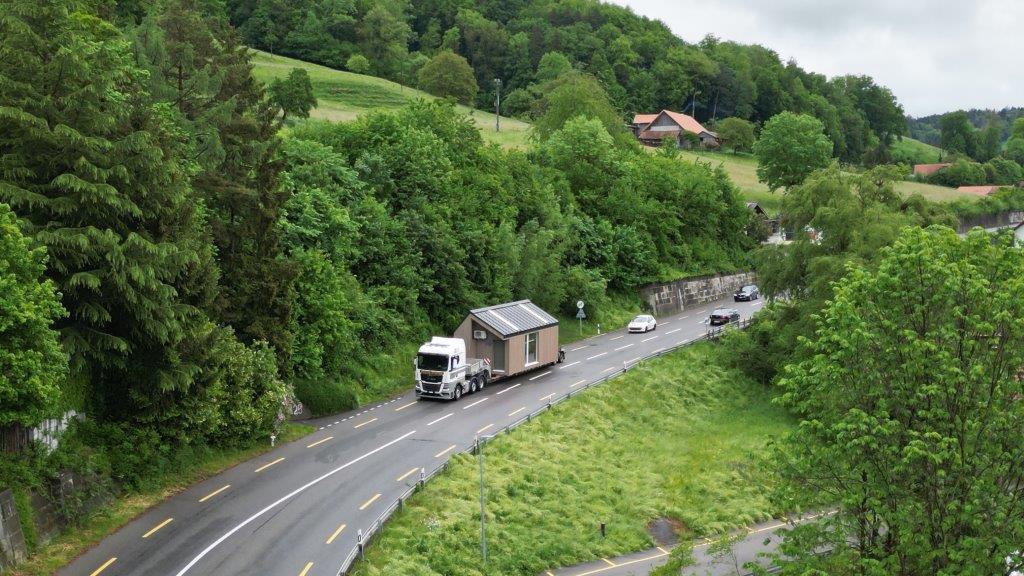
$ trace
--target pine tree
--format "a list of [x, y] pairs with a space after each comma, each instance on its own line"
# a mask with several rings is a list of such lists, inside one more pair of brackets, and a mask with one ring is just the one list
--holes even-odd
[[[159, 420], [161, 406], [173, 401], [176, 393], [188, 389], [199, 367], [179, 351], [196, 324], [203, 298], [209, 298], [215, 274], [207, 259], [200, 208], [188, 184], [193, 168], [181, 160], [181, 134], [168, 107], [154, 104], [143, 86], [145, 76], [132, 64], [129, 46], [114, 27], [96, 17], [74, 11], [71, 1], [7, 0], [0, 9], [6, 13], [0, 25], [0, 129], [0, 200], [8, 203], [24, 218], [26, 230], [47, 248], [50, 258], [47, 273], [61, 291], [68, 318], [56, 324], [75, 376], [88, 382], [97, 415]], [[143, 404], [152, 411], [138, 411]]]

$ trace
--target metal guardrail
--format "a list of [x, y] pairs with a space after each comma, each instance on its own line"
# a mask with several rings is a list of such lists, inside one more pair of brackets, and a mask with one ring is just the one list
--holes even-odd
[[[479, 443], [481, 447], [503, 433], [507, 434], [524, 423], [528, 422], [554, 406], [587, 390], [605, 383], [624, 374], [644, 361], [665, 355], [678, 349], [702, 341], [713, 341], [728, 331], [747, 328], [752, 320], [747, 319], [717, 327], [709, 327], [705, 334], [656, 351], [652, 354], [631, 363], [625, 361], [622, 368], [598, 379], [583, 385], [557, 397], [553, 395], [546, 403], [536, 410], [507, 425], [493, 435], [479, 436]], [[405, 501], [430, 480], [449, 466], [450, 458], [429, 472], [421, 467], [421, 477], [417, 483], [404, 492], [377, 517], [365, 531], [361, 530], [357, 532], [357, 543], [346, 557], [338, 569], [337, 576], [344, 576], [352, 567], [356, 560], [362, 558], [366, 547], [380, 531], [385, 523], [397, 511], [403, 508]], [[472, 454], [477, 443], [475, 442], [463, 449], [453, 453], [453, 456], [459, 454]]]

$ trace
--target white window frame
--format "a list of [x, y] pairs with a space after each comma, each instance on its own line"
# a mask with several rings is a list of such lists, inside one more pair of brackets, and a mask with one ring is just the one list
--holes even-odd
[[[524, 340], [524, 354], [525, 366], [531, 366], [539, 363], [539, 331], [535, 332], [527, 333]], [[533, 338], [534, 348], [534, 358], [532, 362], [530, 360], [530, 347], [531, 337]]]

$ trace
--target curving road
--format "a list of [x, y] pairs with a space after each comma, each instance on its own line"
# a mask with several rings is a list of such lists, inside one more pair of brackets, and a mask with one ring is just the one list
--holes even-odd
[[[457, 402], [416, 401], [412, 390], [388, 402], [311, 422], [320, 429], [303, 439], [290, 443], [202, 482], [151, 509], [57, 573], [64, 576], [248, 575], [261, 574], [312, 576], [333, 576], [356, 544], [358, 531], [367, 529], [384, 510], [418, 480], [421, 468], [429, 472], [472, 444], [475, 434], [490, 434], [544, 405], [552, 398], [669, 348], [692, 341], [705, 333], [705, 319], [717, 302], [660, 320], [657, 332], [627, 335], [622, 329], [568, 346], [565, 363], [494, 384]], [[747, 317], [761, 307], [761, 302], [728, 304]]]

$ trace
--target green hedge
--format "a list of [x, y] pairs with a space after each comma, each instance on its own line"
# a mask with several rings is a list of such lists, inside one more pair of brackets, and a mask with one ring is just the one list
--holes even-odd
[[303, 405], [311, 411], [313, 415], [318, 416], [336, 413], [344, 410], [356, 407], [358, 403], [358, 399], [354, 384], [346, 384], [339, 381], [326, 380], [318, 381], [302, 380], [294, 383], [295, 394]]

